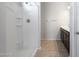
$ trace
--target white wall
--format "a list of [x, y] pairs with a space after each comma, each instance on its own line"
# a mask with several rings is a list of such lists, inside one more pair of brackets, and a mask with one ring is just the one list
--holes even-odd
[[6, 37], [6, 33], [5, 22], [6, 22], [4, 17], [5, 15], [5, 11], [4, 13], [5, 8], [2, 7], [2, 4], [0, 4], [0, 56], [5, 56], [6, 51], [5, 46], [6, 48], [6, 42], [5, 44], [6, 39], [5, 41]]
[[41, 35], [42, 39], [45, 38], [45, 3], [41, 3]]
[[[0, 36], [1, 36], [1, 40], [0, 38], [1, 41], [0, 42], [3, 42], [1, 43], [0, 44], [0, 49], [1, 47], [0, 51], [2, 51], [0, 54], [1, 57], [2, 55], [5, 56], [10, 56], [15, 53], [16, 43], [16, 10], [17, 12], [16, 8], [17, 10], [16, 5], [15, 3], [0, 3], [0, 9], [1, 7], [0, 11], [0, 15], [1, 13], [0, 18], [0, 22], [1, 20], [0, 26], [3, 28], [0, 28], [1, 29], [3, 30], [0, 30], [2, 32]], [[4, 50], [1, 50], [2, 49]], [[4, 54], [4, 52], [5, 52], [5, 53]], [[2, 53], [2, 54], [1, 55], [1, 53]]]
[[41, 8], [41, 16], [42, 14], [41, 19], [42, 23], [41, 28], [43, 39], [46, 38], [44, 39], [55, 40], [59, 40], [60, 39], [59, 32], [60, 27], [64, 27], [68, 29], [69, 31], [69, 11], [67, 7], [68, 7], [68, 3], [62, 3], [48, 2], [44, 3], [43, 1]]

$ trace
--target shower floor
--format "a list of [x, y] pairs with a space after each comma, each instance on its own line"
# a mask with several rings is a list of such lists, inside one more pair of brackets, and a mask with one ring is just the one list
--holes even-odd
[[35, 57], [68, 57], [69, 55], [65, 47], [61, 41], [62, 40], [41, 40], [41, 49], [38, 49], [35, 55]]

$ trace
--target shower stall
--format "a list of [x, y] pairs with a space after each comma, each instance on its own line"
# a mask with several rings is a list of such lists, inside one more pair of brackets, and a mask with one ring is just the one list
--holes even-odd
[[40, 25], [40, 3], [30, 2], [0, 2], [0, 20], [1, 18], [0, 23], [0, 29], [1, 27], [0, 32], [0, 56], [27, 56], [25, 57], [29, 56], [33, 56], [34, 53], [36, 49], [40, 47], [40, 29], [39, 31]]

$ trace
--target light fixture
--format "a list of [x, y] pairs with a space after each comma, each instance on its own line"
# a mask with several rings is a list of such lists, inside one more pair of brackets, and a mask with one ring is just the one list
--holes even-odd
[[25, 2], [26, 5], [31, 6], [32, 6], [32, 3], [30, 2]]
[[70, 6], [68, 6], [68, 9], [70, 9]]
[[28, 4], [28, 2], [25, 2], [25, 4]]
[[36, 4], [33, 2], [25, 2], [26, 5], [30, 6], [34, 6]]
[[26, 5], [30, 6], [30, 2], [25, 2]]

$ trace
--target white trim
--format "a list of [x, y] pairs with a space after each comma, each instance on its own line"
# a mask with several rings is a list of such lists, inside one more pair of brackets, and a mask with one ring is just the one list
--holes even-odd
[[34, 57], [38, 49], [39, 48], [36, 48], [32, 55], [32, 57]]
[[75, 34], [76, 30], [76, 23], [75, 25], [76, 19], [76, 3], [71, 3], [70, 18], [70, 57], [76, 57], [77, 51], [76, 50], [77, 48], [76, 45], [77, 47], [76, 42], [76, 38]]
[[42, 48], [40, 47], [41, 48], [36, 48], [33, 53], [32, 56], [33, 57], [34, 57], [37, 51], [38, 50]]

